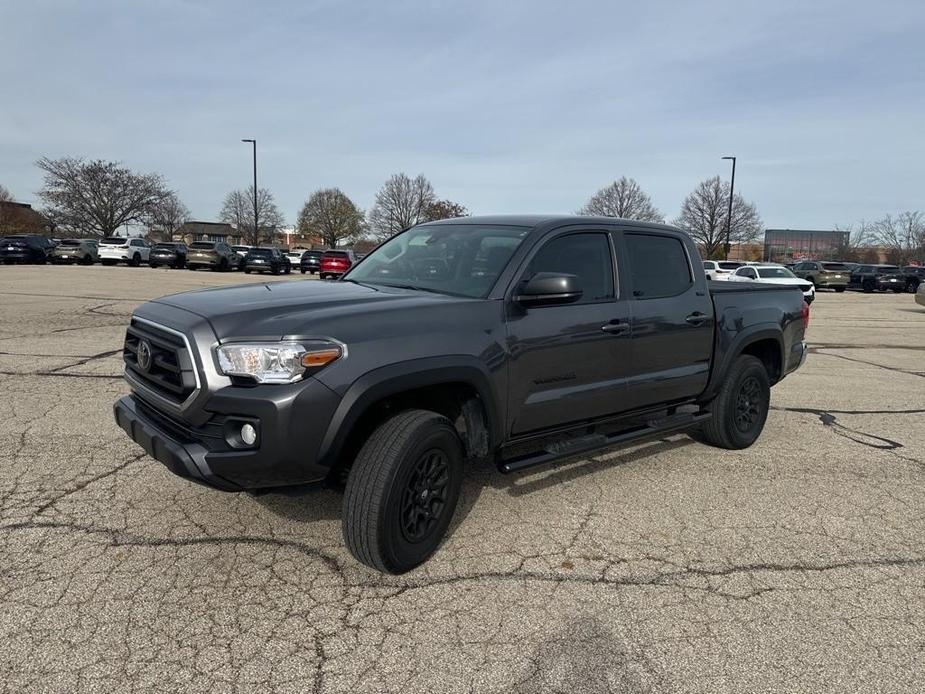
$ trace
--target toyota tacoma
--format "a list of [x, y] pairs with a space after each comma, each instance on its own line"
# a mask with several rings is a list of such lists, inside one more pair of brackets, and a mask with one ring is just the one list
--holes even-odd
[[386, 241], [337, 281], [283, 281], [186, 292], [145, 303], [134, 312], [124, 340], [125, 377], [132, 391], [114, 404], [115, 421], [149, 454], [180, 476], [224, 491], [240, 491], [327, 482], [344, 487], [342, 527], [346, 545], [357, 560], [383, 572], [401, 573], [427, 561], [444, 537], [456, 507], [465, 466], [488, 460], [506, 474], [620, 445], [682, 432], [713, 446], [742, 450], [759, 438], [769, 410], [770, 387], [803, 364], [809, 311], [797, 287], [707, 281], [696, 246], [685, 233], [668, 226], [608, 218], [578, 217], [500, 216], [445, 220], [415, 226]]

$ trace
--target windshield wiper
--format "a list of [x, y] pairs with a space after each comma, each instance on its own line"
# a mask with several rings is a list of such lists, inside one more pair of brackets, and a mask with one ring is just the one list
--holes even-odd
[[377, 284], [390, 287], [404, 289], [420, 291], [439, 294], [442, 295], [448, 295], [450, 293], [431, 288], [405, 283], [396, 283], [378, 282]]

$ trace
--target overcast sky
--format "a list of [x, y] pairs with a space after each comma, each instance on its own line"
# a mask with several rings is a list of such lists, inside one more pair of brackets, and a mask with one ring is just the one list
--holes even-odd
[[250, 182], [250, 148], [240, 138], [257, 138], [260, 184], [271, 189], [290, 224], [310, 191], [336, 185], [367, 209], [380, 185], [392, 172], [425, 173], [439, 195], [465, 204], [472, 213], [573, 212], [596, 190], [621, 175], [634, 176], [668, 218], [675, 218], [684, 195], [702, 178], [730, 173], [721, 155], [738, 155], [737, 190], [755, 203], [768, 227], [823, 228], [925, 205], [925, 2], [766, 1], [758, 2], [517, 2], [511, 1], [381, 2], [319, 1], [265, 2], [0, 0], [0, 181], [19, 199], [34, 203], [42, 181], [34, 160], [65, 155], [119, 160], [135, 169], [162, 173], [198, 219], [215, 220], [226, 192]]

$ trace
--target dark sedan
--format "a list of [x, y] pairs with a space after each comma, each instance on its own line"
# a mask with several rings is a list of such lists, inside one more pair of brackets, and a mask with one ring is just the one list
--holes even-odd
[[291, 262], [287, 256], [283, 252], [276, 248], [254, 248], [247, 253], [244, 263], [244, 271], [247, 275], [254, 271], [259, 273], [268, 272], [275, 275], [282, 273], [289, 274], [291, 271]]
[[149, 263], [150, 267], [155, 268], [161, 266], [176, 268], [184, 268], [187, 258], [187, 247], [185, 243], [177, 242], [162, 242], [156, 244], [149, 254]]
[[51, 253], [55, 246], [54, 242], [42, 235], [13, 235], [0, 239], [0, 261], [8, 264], [13, 263], [31, 263], [44, 264], [48, 262]]
[[308, 273], [313, 274], [317, 273], [319, 271], [322, 257], [325, 252], [324, 250], [308, 250], [303, 253], [300, 262], [300, 270], [302, 274]]

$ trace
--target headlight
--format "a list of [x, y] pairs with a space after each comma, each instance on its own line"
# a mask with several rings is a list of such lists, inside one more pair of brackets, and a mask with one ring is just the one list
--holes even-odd
[[333, 343], [315, 343], [308, 345], [292, 342], [269, 343], [231, 344], [219, 346], [216, 350], [220, 368], [224, 375], [250, 377], [259, 383], [274, 384], [283, 384], [296, 382], [302, 378], [307, 370], [319, 368], [341, 357], [343, 353], [341, 346]]

